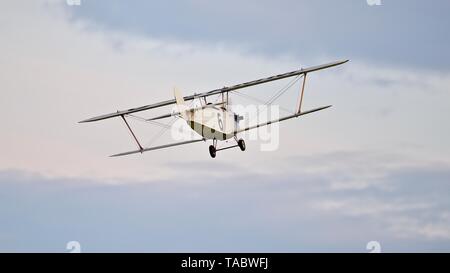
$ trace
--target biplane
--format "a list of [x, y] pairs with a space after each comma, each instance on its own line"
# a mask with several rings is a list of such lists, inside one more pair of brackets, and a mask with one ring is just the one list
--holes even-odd
[[[201, 93], [183, 97], [177, 89], [174, 90], [174, 99], [111, 113], [80, 121], [82, 123], [98, 121], [113, 118], [122, 118], [137, 145], [139, 149], [113, 155], [112, 157], [122, 156], [147, 152], [170, 147], [211, 140], [213, 144], [209, 146], [210, 157], [215, 158], [218, 151], [238, 147], [244, 152], [246, 148], [245, 142], [242, 138], [238, 139], [238, 135], [243, 132], [309, 114], [329, 108], [331, 105], [324, 106], [304, 111], [302, 109], [303, 98], [307, 74], [313, 72], [337, 66], [348, 62], [348, 60], [344, 60], [326, 64], [302, 69], [273, 76]], [[303, 78], [297, 102], [295, 113], [272, 120], [242, 128], [240, 126], [243, 117], [232, 111], [229, 106], [229, 96], [238, 90], [266, 83], [298, 76]], [[176, 105], [177, 111], [167, 114], [147, 119], [145, 121], [153, 121], [173, 117], [181, 118], [186, 121], [190, 128], [198, 134], [200, 138], [191, 140], [177, 142], [160, 146], [148, 147], [143, 147], [126, 119], [135, 113], [171, 105]], [[234, 145], [222, 148], [217, 148], [218, 141], [225, 141], [233, 138], [237, 143]], [[197, 107], [189, 107], [186, 101], [192, 101], [199, 100], [201, 105]], [[221, 96], [221, 100], [214, 103], [208, 102], [208, 98], [216, 95]]]

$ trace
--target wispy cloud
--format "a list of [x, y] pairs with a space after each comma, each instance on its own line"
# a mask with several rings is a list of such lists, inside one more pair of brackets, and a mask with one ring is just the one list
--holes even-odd
[[[369, 6], [366, 0], [348, 1], [332, 1], [328, 0], [312, 1], [303, 0], [265, 1], [204, 1], [174, 1], [170, 3], [149, 1], [134, 1], [130, 3], [113, 0], [106, 4], [100, 1], [88, 1], [79, 8], [66, 8], [74, 20], [86, 20], [104, 29], [120, 30], [152, 38], [201, 44], [217, 44], [229, 46], [245, 47], [248, 52], [257, 52], [262, 54], [294, 56], [311, 62], [324, 55], [333, 58], [345, 56], [353, 60], [357, 59], [386, 66], [423, 67], [448, 70], [449, 56], [446, 49], [450, 41], [447, 34], [442, 26], [449, 25], [449, 20], [444, 11], [449, 9], [449, 3], [444, 0], [437, 0], [432, 3], [419, 0], [407, 0], [387, 1], [380, 6]], [[129, 14], [133, 14], [133, 20], [129, 19]]]
[[[50, 179], [19, 172], [1, 172], [0, 185], [2, 194], [0, 215], [7, 224], [2, 226], [3, 250], [63, 251], [62, 247], [68, 240], [79, 240], [87, 251], [331, 251], [365, 251], [365, 243], [375, 239], [382, 243], [384, 251], [427, 251], [448, 250], [450, 239], [449, 220], [450, 211], [446, 193], [449, 188], [450, 166], [435, 167], [424, 164], [411, 168], [395, 164], [400, 158], [391, 161], [383, 176], [370, 182], [371, 187], [335, 187], [332, 174], [340, 169], [343, 172], [355, 164], [350, 156], [337, 153], [329, 157], [341, 161], [340, 167], [310, 173], [301, 170], [281, 175], [245, 175], [238, 173], [221, 177], [198, 173], [198, 177], [184, 176], [174, 180], [163, 180], [150, 183], [130, 183], [119, 185], [107, 185], [95, 180], [65, 179]], [[307, 168], [323, 164], [321, 161], [313, 162]], [[36, 232], [30, 232], [25, 226], [33, 226]], [[367, 162], [373, 159], [364, 159], [361, 153], [359, 159]], [[43, 243], [40, 238], [47, 238], [47, 243]]]
[[[176, 85], [186, 92], [198, 92], [297, 68], [304, 64], [295, 60], [254, 54], [225, 47], [144, 37], [109, 29], [93, 28], [83, 20], [69, 21], [69, 11], [59, 2], [29, 2], [13, 1], [4, 6], [8, 11], [2, 18], [2, 64], [0, 109], [6, 118], [1, 143], [4, 156], [0, 160], [2, 168], [22, 169], [51, 176], [94, 177], [118, 181], [122, 179], [147, 180], [167, 179], [178, 175], [167, 164], [189, 151], [195, 154], [201, 162], [209, 158], [206, 149], [202, 144], [117, 160], [106, 157], [110, 154], [135, 148], [120, 120], [79, 126], [76, 122], [92, 115], [149, 103], [169, 98], [171, 88]], [[273, 173], [287, 169], [286, 158], [299, 154], [310, 155], [337, 150], [360, 149], [403, 151], [406, 145], [410, 154], [431, 159], [445, 159], [450, 147], [444, 140], [450, 136], [450, 130], [445, 120], [450, 113], [446, 103], [450, 94], [446, 91], [449, 81], [449, 74], [413, 68], [409, 70], [381, 67], [354, 60], [347, 67], [310, 76], [304, 107], [333, 103], [336, 107], [327, 112], [306, 118], [296, 123], [288, 122], [280, 126], [282, 141], [277, 152], [261, 153], [257, 142], [250, 142], [247, 153], [226, 152], [223, 157], [216, 160], [230, 165], [239, 162], [240, 167], [260, 173]], [[149, 141], [159, 129], [132, 123], [143, 143], [148, 145]], [[269, 86], [251, 92], [268, 95], [274, 87]], [[170, 140], [170, 134], [165, 134], [155, 145]], [[293, 94], [280, 104], [290, 104]]]

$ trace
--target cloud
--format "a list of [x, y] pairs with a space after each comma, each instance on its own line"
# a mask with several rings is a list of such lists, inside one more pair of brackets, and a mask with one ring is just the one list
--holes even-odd
[[[380, 228], [386, 229], [390, 233], [397, 238], [404, 238], [410, 240], [419, 239], [440, 240], [450, 240], [449, 217], [449, 204], [445, 194], [449, 187], [450, 175], [448, 165], [436, 164], [431, 164], [424, 162], [410, 166], [402, 165], [403, 159], [394, 155], [389, 163], [384, 162], [385, 168], [373, 168], [372, 172], [380, 174], [376, 177], [367, 174], [362, 176], [357, 172], [349, 179], [343, 179], [334, 173], [349, 173], [348, 169], [355, 168], [355, 163], [341, 158], [342, 164], [340, 168], [334, 169], [327, 175], [328, 187], [324, 190], [323, 195], [328, 197], [312, 201], [310, 205], [315, 209], [330, 214], [359, 219], [370, 219]], [[339, 187], [337, 187], [333, 175], [337, 177]], [[361, 164], [369, 161], [363, 159]], [[356, 154], [356, 158], [364, 159]], [[331, 191], [330, 196], [325, 193]], [[326, 174], [327, 170], [321, 172]]]
[[[190, 170], [193, 177], [204, 168], [209, 156], [204, 143], [137, 156], [118, 159], [107, 158], [110, 154], [136, 148], [120, 120], [113, 120], [92, 124], [76, 124], [80, 120], [94, 115], [168, 99], [174, 85], [180, 86], [185, 93], [199, 92], [298, 68], [301, 63], [293, 56], [276, 57], [250, 53], [237, 46], [231, 47], [144, 37], [111, 29], [105, 29], [84, 20], [70, 20], [70, 12], [60, 2], [14, 1], [4, 5], [1, 20], [2, 44], [1, 90], [0, 110], [5, 118], [1, 139], [2, 156], [0, 162], [2, 169], [20, 169], [53, 177], [92, 178], [117, 183], [130, 180], [143, 181], [177, 178], [181, 174], [170, 163], [187, 161], [183, 155], [195, 154], [197, 161]], [[254, 174], [280, 174], [297, 170], [287, 159], [300, 154], [306, 157], [338, 150], [362, 150], [403, 152], [415, 157], [447, 161], [450, 147], [444, 140], [450, 137], [450, 130], [445, 119], [450, 114], [447, 106], [449, 77], [447, 73], [423, 69], [401, 69], [353, 61], [344, 67], [311, 75], [308, 81], [305, 108], [332, 103], [334, 107], [322, 113], [296, 121], [289, 121], [280, 125], [280, 148], [274, 152], [261, 153], [259, 141], [249, 141], [247, 152], [225, 151], [213, 164], [223, 164], [228, 167], [214, 169], [218, 176], [228, 173], [232, 166], [239, 166], [239, 172], [245, 174], [249, 169]], [[160, 130], [131, 121], [143, 144], [154, 145], [170, 141], [170, 134], [166, 134], [156, 142], [148, 141]], [[264, 99], [286, 83], [283, 82], [251, 89]], [[293, 89], [286, 97], [277, 102], [286, 107], [293, 107], [292, 101], [297, 91]], [[331, 61], [327, 58], [313, 60], [310, 64]], [[162, 109], [148, 115], [166, 113], [169, 109]], [[240, 104], [239, 97], [233, 101]]]
[[[57, 178], [51, 179], [42, 176], [16, 171], [0, 172], [0, 217], [5, 220], [0, 231], [1, 251], [50, 251], [63, 252], [68, 241], [76, 240], [81, 243], [83, 251], [141, 251], [145, 252], [214, 251], [300, 252], [305, 251], [347, 251], [366, 252], [365, 246], [369, 241], [379, 240], [385, 252], [408, 251], [448, 251], [450, 239], [449, 221], [450, 210], [446, 194], [450, 177], [449, 165], [408, 168], [398, 164], [392, 164], [383, 176], [371, 182], [372, 187], [335, 187], [332, 177], [335, 171], [346, 172], [355, 165], [354, 156], [367, 163], [372, 160], [369, 155], [365, 160], [362, 153], [355, 155], [336, 153], [328, 158], [342, 162], [337, 168], [323, 170], [319, 173], [310, 173], [303, 171], [281, 175], [261, 175], [233, 173], [223, 177], [215, 176], [210, 179], [208, 174], [197, 173], [204, 178], [200, 182], [198, 177], [184, 176], [178, 179], [154, 181], [150, 183], [137, 183], [129, 180], [127, 184], [109, 185], [97, 180]], [[312, 160], [309, 165], [316, 168], [324, 163]], [[392, 156], [392, 163], [405, 161], [397, 156]], [[389, 158], [389, 154], [378, 158]]]
[[[2, 17], [3, 57], [1, 111], [7, 116], [2, 137], [2, 168], [23, 169], [53, 176], [108, 178], [117, 181], [129, 178], [145, 180], [171, 177], [174, 170], [168, 165], [187, 151], [198, 151], [199, 163], [209, 159], [201, 144], [116, 161], [105, 157], [111, 153], [135, 148], [122, 124], [116, 121], [85, 125], [75, 124], [81, 119], [100, 113], [107, 112], [169, 98], [172, 85], [178, 85], [188, 92], [205, 90], [292, 69], [298, 65], [296, 61], [262, 56], [224, 47], [184, 43], [140, 37], [120, 32], [97, 28], [83, 21], [68, 21], [68, 12], [59, 5], [14, 1], [4, 7], [9, 11]], [[297, 123], [292, 122], [281, 125], [281, 148], [269, 156], [273, 159], [268, 166], [267, 156], [258, 156], [258, 142], [251, 142], [247, 153], [226, 152], [221, 160], [226, 164], [237, 162], [245, 169], [252, 169], [260, 174], [288, 169], [285, 159], [300, 153], [308, 157], [323, 152], [371, 147], [374, 151], [398, 150], [427, 158], [446, 159], [450, 147], [443, 140], [449, 137], [450, 131], [445, 120], [448, 115], [448, 74], [425, 70], [385, 68], [353, 61], [341, 69], [311, 75], [305, 99], [306, 108], [331, 102], [336, 106], [328, 112], [305, 118]], [[133, 124], [141, 137], [153, 134], [157, 131]], [[264, 99], [277, 85], [257, 90]], [[282, 104], [292, 101], [292, 93]], [[148, 144], [149, 137], [144, 137], [144, 143]]]
[[[261, 58], [243, 58], [239, 52], [229, 52], [219, 48], [195, 47], [188, 44], [176, 44], [163, 41], [135, 37], [122, 33], [88, 30], [83, 22], [72, 24], [61, 6], [50, 3], [34, 2], [30, 4], [18, 1], [6, 4], [2, 21], [2, 70], [2, 90], [1, 111], [7, 118], [2, 136], [2, 152], [1, 165], [3, 169], [24, 169], [41, 173], [49, 176], [88, 177], [107, 178], [116, 181], [126, 178], [143, 179], [155, 179], [171, 176], [171, 168], [165, 170], [162, 164], [193, 148], [183, 147], [177, 153], [170, 151], [147, 157], [145, 161], [138, 157], [118, 160], [105, 157], [114, 152], [135, 148], [121, 122], [109, 121], [101, 124], [78, 125], [77, 121], [96, 114], [153, 102], [170, 98], [171, 88], [176, 84], [187, 90], [207, 90], [232, 80], [230, 70], [250, 71], [251, 79], [256, 73], [253, 68], [260, 67], [259, 73], [270, 63], [273, 69], [273, 63]], [[157, 130], [150, 130], [142, 126], [136, 128], [140, 136], [155, 134]], [[208, 155], [205, 147], [201, 157], [205, 159]], [[142, 141], [147, 144], [149, 136]]]
[[[309, 61], [325, 56], [332, 59], [345, 57], [367, 63], [375, 63], [382, 66], [411, 67], [439, 70], [443, 69], [448, 70], [449, 56], [446, 49], [449, 44], [448, 36], [441, 26], [450, 24], [445, 12], [449, 7], [449, 3], [444, 0], [435, 1], [431, 4], [420, 0], [387, 1], [380, 6], [369, 6], [366, 0], [350, 1], [300, 1], [296, 0], [274, 1], [214, 1], [173, 1], [169, 4], [162, 2], [135, 1], [126, 4], [120, 1], [108, 1], [108, 3], [87, 0], [78, 8], [66, 7], [73, 20], [87, 20], [106, 29], [122, 30], [136, 34], [159, 39], [202, 44], [220, 44], [229, 47], [245, 47], [247, 52], [256, 52], [266, 55], [285, 55]], [[133, 14], [132, 20], [128, 14]]]

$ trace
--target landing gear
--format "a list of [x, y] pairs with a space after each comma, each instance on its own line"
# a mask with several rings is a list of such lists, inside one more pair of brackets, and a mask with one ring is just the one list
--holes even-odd
[[217, 148], [216, 150], [217, 144], [217, 140], [215, 139], [213, 139], [213, 145], [209, 146], [209, 152], [211, 157], [214, 158], [216, 157]]
[[237, 143], [237, 145], [236, 145], [225, 147], [219, 149], [215, 148], [217, 147], [217, 139], [213, 139], [213, 145], [210, 145], [209, 148], [209, 152], [211, 157], [214, 158], [216, 157], [216, 153], [219, 151], [220, 151], [233, 148], [238, 147], [242, 150], [240, 151], [245, 151], [246, 147], [245, 141], [243, 139], [239, 139], [239, 141], [235, 136], [235, 139]]
[[211, 157], [214, 158], [216, 157], [216, 148], [212, 145], [210, 145], [209, 148], [209, 152]]
[[245, 141], [243, 139], [239, 139], [237, 142], [239, 147], [241, 150], [241, 151], [245, 151], [246, 147]]

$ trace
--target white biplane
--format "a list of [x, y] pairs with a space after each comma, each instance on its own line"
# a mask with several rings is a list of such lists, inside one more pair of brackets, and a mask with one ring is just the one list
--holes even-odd
[[[340, 65], [349, 61], [347, 60], [330, 63], [298, 70], [265, 78], [218, 89], [198, 94], [183, 97], [178, 90], [174, 91], [174, 99], [130, 109], [103, 115], [80, 121], [80, 123], [91, 122], [117, 117], [122, 118], [138, 146], [137, 150], [112, 155], [112, 157], [141, 153], [176, 146], [208, 140], [212, 140], [212, 144], [209, 148], [209, 152], [212, 158], [215, 158], [217, 151], [237, 147], [244, 151], [246, 147], [243, 139], [238, 139], [237, 135], [243, 132], [264, 126], [294, 118], [329, 108], [331, 105], [321, 107], [305, 111], [302, 111], [302, 104], [305, 87], [306, 77], [308, 73]], [[241, 129], [239, 125], [242, 117], [232, 111], [229, 106], [229, 94], [241, 89], [249, 87], [296, 76], [303, 76], [303, 79], [295, 113], [273, 120], [250, 126]], [[168, 114], [148, 119], [145, 121], [152, 121], [172, 117], [178, 117], [184, 119], [187, 123], [201, 138], [199, 139], [178, 142], [154, 147], [143, 147], [128, 123], [126, 117], [130, 116], [134, 113], [171, 105], [176, 104], [178, 111]], [[227, 140], [232, 138], [236, 139], [236, 145], [218, 149], [217, 142]], [[221, 101], [214, 103], [207, 103], [207, 98], [215, 95], [221, 95]], [[189, 108], [186, 101], [200, 100], [200, 107]]]

